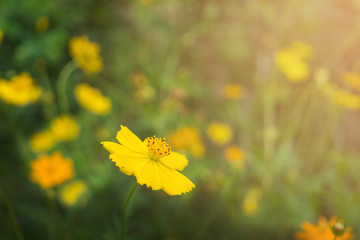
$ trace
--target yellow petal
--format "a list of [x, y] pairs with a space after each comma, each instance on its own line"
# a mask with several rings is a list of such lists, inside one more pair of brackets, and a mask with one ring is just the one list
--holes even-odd
[[188, 161], [185, 156], [185, 155], [180, 154], [175, 152], [171, 152], [171, 154], [167, 156], [165, 156], [159, 159], [159, 161], [169, 168], [176, 169], [180, 171], [181, 171], [187, 166], [188, 162]]
[[160, 190], [162, 187], [161, 181], [159, 173], [159, 167], [160, 163], [156, 162], [157, 161], [150, 160], [142, 167], [137, 169], [134, 174], [136, 177], [138, 183], [142, 185], [146, 184], [145, 185], [152, 188], [152, 190]]
[[110, 154], [112, 154], [116, 152], [118, 152], [122, 150], [121, 145], [117, 143], [106, 141], [102, 142], [101, 143], [106, 150], [109, 151]]
[[167, 167], [160, 163], [158, 168], [159, 174], [162, 184], [162, 189], [169, 195], [181, 195], [182, 193], [186, 193], [192, 190], [195, 186], [190, 180], [180, 173], [173, 169], [171, 169]]
[[118, 132], [116, 137], [119, 142], [119, 143], [132, 150], [136, 152], [141, 153], [147, 154], [148, 152], [148, 150], [144, 143], [133, 133], [126, 127], [121, 125], [121, 129]]
[[137, 168], [141, 168], [144, 165], [149, 161], [152, 161], [147, 157], [148, 156], [141, 153], [138, 153], [131, 150], [123, 146], [119, 145], [117, 150], [120, 150], [110, 155], [110, 159], [116, 163], [116, 164], [122, 172], [128, 175], [132, 175]]

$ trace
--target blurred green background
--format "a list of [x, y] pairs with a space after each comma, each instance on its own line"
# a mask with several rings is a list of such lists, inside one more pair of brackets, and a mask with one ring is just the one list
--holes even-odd
[[[137, 189], [127, 211], [126, 222], [126, 239], [294, 239], [294, 233], [301, 230], [302, 221], [316, 222], [319, 216], [337, 216], [343, 218], [348, 226], [352, 226], [356, 235], [360, 230], [360, 166], [359, 135], [360, 83], [360, 27], [359, 23], [360, 1], [238, 0], [82, 0], [74, 1], [6, 0], [0, 2], [0, 28], [4, 34], [0, 42], [0, 77], [8, 80], [22, 72], [27, 71], [42, 90], [40, 100], [24, 106], [16, 106], [0, 100], [0, 227], [1, 239], [16, 239], [20, 231], [25, 239], [119, 239], [121, 229], [120, 218], [124, 202], [136, 179], [120, 172], [101, 145], [100, 141], [114, 141], [121, 124], [126, 126], [142, 139], [155, 134], [168, 139], [174, 150], [186, 154], [189, 164], [182, 173], [195, 183], [196, 188], [185, 195], [175, 197], [142, 186]], [[85, 182], [86, 190], [77, 201], [69, 206], [62, 202], [60, 196], [63, 183], [50, 190], [45, 190], [29, 179], [30, 163], [43, 153], [31, 148], [29, 142], [34, 134], [48, 127], [52, 119], [59, 115], [59, 76], [72, 58], [69, 52], [69, 39], [86, 34], [91, 41], [99, 44], [104, 67], [99, 74], [87, 75], [78, 67], [68, 78], [66, 89], [71, 115], [75, 117], [80, 127], [80, 134], [72, 141], [59, 143], [43, 152], [50, 155], [55, 149], [74, 161], [75, 179]], [[103, 95], [111, 99], [112, 105], [110, 113], [105, 115], [94, 114], [81, 107], [74, 96], [74, 87], [80, 83], [86, 83], [99, 89]], [[311, 57], [299, 60], [291, 47], [295, 42], [304, 44], [311, 49]], [[308, 71], [300, 80], [290, 79], [289, 74], [298, 74]], [[283, 66], [279, 61], [280, 51], [285, 51]], [[184, 131], [184, 127], [192, 128], [189, 132]]]

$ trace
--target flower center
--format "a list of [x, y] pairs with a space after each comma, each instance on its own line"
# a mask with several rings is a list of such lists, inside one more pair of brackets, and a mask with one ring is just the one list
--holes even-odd
[[162, 138], [156, 138], [156, 136], [153, 137], [149, 137], [144, 140], [146, 141], [144, 141], [147, 146], [149, 150], [149, 157], [154, 160], [158, 160], [160, 158], [171, 154], [171, 149], [170, 145], [165, 142], [165, 138], [161, 139]]

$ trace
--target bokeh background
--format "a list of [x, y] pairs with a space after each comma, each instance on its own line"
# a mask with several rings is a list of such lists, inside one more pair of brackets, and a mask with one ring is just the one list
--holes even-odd
[[[360, 1], [238, 0], [52, 0], [5, 0], [0, 2], [0, 175], [0, 231], [2, 239], [49, 239], [119, 239], [121, 228], [120, 220], [123, 204], [136, 179], [120, 172], [101, 145], [100, 141], [114, 141], [121, 124], [126, 126], [142, 139], [155, 134], [166, 139], [176, 151], [186, 154], [189, 164], [182, 173], [195, 183], [196, 188], [185, 195], [175, 197], [141, 186], [136, 190], [127, 210], [125, 235], [127, 239], [292, 239], [304, 220], [315, 223], [320, 216], [342, 218], [355, 234], [360, 232], [360, 153], [359, 149], [360, 133], [359, 117], [360, 101]], [[74, 175], [52, 187], [44, 187], [31, 177], [32, 163], [41, 156], [51, 156], [55, 151], [73, 162]], [[23, 72], [27, 72], [41, 93], [24, 103], [18, 103], [23, 85], [6, 88], [5, 84]], [[90, 51], [90, 58], [95, 55], [103, 66], [90, 73], [79, 65], [75, 54], [71, 52], [71, 41], [82, 36], [84, 42], [74, 47], [80, 51]], [[70, 116], [77, 126], [64, 125], [58, 137], [54, 119], [64, 115]], [[77, 94], [78, 84], [99, 89]], [[47, 134], [35, 135], [48, 129]]]

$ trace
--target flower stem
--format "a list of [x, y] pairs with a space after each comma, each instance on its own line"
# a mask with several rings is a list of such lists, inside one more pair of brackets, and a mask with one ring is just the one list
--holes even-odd
[[8, 211], [10, 217], [17, 237], [19, 240], [23, 240], [24, 238], [21, 231], [20, 227], [13, 209], [11, 204], [9, 200], [6, 195], [2, 189], [1, 185], [0, 188], [0, 195], [2, 195], [3, 201], [5, 206]]
[[125, 215], [126, 209], [131, 198], [138, 184], [137, 183], [136, 181], [131, 191], [128, 196], [123, 208], [121, 220], [121, 240], [125, 239], [124, 238], [124, 229]]
[[69, 111], [69, 106], [67, 96], [66, 97], [67, 91], [67, 82], [70, 76], [77, 67], [77, 65], [73, 62], [75, 61], [70, 61], [70, 62], [66, 64], [60, 73], [59, 76], [57, 84], [57, 88], [58, 100], [61, 113], [68, 113]]

